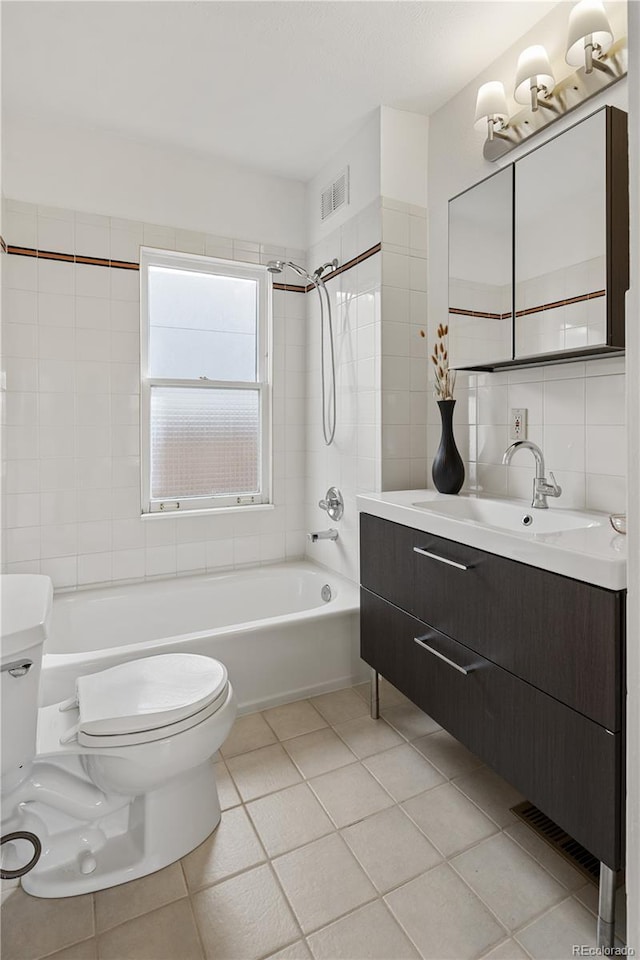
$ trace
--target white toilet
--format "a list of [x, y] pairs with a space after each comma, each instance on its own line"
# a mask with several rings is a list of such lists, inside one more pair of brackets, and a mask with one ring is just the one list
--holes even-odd
[[39, 897], [63, 897], [86, 893], [135, 879], [162, 868], [195, 848], [215, 829], [221, 817], [212, 758], [229, 733], [236, 714], [235, 697], [224, 666], [211, 658], [189, 654], [171, 654], [135, 660], [77, 680], [75, 699], [38, 709], [38, 690], [43, 648], [50, 620], [53, 590], [49, 577], [34, 575], [1, 576], [2, 764], [1, 776], [3, 876], [21, 876], [24, 891]]

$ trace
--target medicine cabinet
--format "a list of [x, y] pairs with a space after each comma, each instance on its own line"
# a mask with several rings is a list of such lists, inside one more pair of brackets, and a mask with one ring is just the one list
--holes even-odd
[[617, 108], [605, 107], [449, 201], [449, 327], [451, 364], [454, 368], [488, 370], [623, 353], [625, 347], [624, 297], [629, 276], [627, 114]]

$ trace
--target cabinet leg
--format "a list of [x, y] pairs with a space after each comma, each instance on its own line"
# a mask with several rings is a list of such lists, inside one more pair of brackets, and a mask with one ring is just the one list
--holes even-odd
[[599, 899], [597, 929], [597, 948], [613, 947], [615, 934], [615, 911], [616, 889], [616, 872], [601, 862], [600, 866]]
[[379, 719], [380, 714], [379, 709], [379, 673], [373, 668], [371, 668], [370, 687], [370, 713], [372, 719]]

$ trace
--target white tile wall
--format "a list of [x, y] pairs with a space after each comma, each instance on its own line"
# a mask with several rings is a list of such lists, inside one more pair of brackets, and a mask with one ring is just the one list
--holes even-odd
[[[333, 525], [325, 512], [317, 504], [331, 485], [339, 486], [345, 498], [345, 515], [337, 525], [340, 537], [337, 543], [326, 541], [306, 545], [307, 556], [353, 580], [358, 581], [358, 518], [355, 499], [357, 492], [381, 490], [381, 255], [377, 254], [326, 284], [331, 295], [336, 348], [337, 396], [337, 426], [335, 440], [331, 447], [324, 446], [321, 417], [320, 344], [320, 319], [317, 295], [308, 295], [308, 336], [306, 352], [306, 492], [305, 509], [306, 531], [323, 530]], [[310, 267], [337, 256], [344, 263], [380, 242], [380, 204], [375, 202], [308, 253], [308, 263]]]
[[[49, 573], [58, 587], [197, 572], [303, 556], [305, 545], [304, 487], [305, 295], [289, 293], [274, 295], [274, 342], [273, 425], [275, 510], [250, 514], [140, 518], [139, 481], [139, 277], [138, 272], [7, 255], [3, 257], [3, 367], [8, 374], [5, 401], [4, 565], [9, 572]], [[6, 201], [3, 228], [7, 244], [137, 262], [140, 243], [261, 263], [277, 255], [304, 261], [304, 251], [177, 230], [172, 228]]]
[[428, 379], [428, 339], [420, 334], [427, 331], [427, 211], [423, 208], [382, 197], [382, 237], [381, 386], [382, 398], [381, 440], [381, 490], [391, 490], [427, 486], [426, 434]]
[[[525, 498], [530, 497], [534, 468], [533, 459], [525, 452], [519, 453], [508, 468], [501, 465], [503, 451], [509, 443], [508, 428], [510, 408], [519, 407], [528, 409], [528, 437], [543, 449], [547, 470], [552, 470], [563, 490], [558, 506], [616, 512], [626, 510], [625, 358], [613, 358], [546, 366], [503, 372], [476, 374], [459, 373], [456, 390], [457, 404], [454, 420], [456, 440], [466, 467], [465, 488], [489, 494]], [[439, 417], [435, 399], [429, 398], [429, 458], [433, 458], [440, 436]]]

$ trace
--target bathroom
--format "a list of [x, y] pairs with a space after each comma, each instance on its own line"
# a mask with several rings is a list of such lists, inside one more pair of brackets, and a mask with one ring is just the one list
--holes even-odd
[[[482, 158], [487, 127], [473, 126], [479, 85], [499, 78], [511, 94], [519, 54], [532, 44], [545, 43], [558, 78], [569, 74], [565, 53], [570, 3], [265, 3], [3, 4], [3, 244], [3, 573], [46, 575], [56, 591], [54, 620], [77, 623], [78, 647], [45, 651], [46, 705], [71, 697], [77, 675], [116, 664], [107, 647], [128, 646], [127, 660], [147, 656], [135, 631], [179, 606], [194, 619], [158, 636], [194, 636], [189, 653], [212, 652], [228, 668], [240, 715], [215, 760], [222, 819], [213, 836], [179, 861], [125, 883], [70, 896], [30, 896], [12, 880], [3, 881], [3, 957], [33, 960], [219, 957], [556, 957], [596, 943], [598, 889], [510, 813], [522, 796], [382, 678], [379, 721], [371, 719], [369, 663], [359, 659], [359, 515], [364, 501], [392, 491], [434, 491], [431, 471], [441, 432], [429, 357], [438, 326], [448, 315], [448, 200], [606, 104], [629, 113], [631, 280], [626, 317], [638, 316], [639, 14], [635, 3], [605, 2], [615, 39], [629, 36], [629, 80], [625, 77], [494, 164]], [[262, 450], [263, 501], [194, 512], [153, 508], [145, 482], [140, 355], [142, 247], [157, 258], [181, 255], [231, 262], [267, 290], [264, 366], [272, 414]], [[454, 433], [465, 467], [464, 493], [523, 501], [530, 496], [535, 461], [522, 451], [505, 467], [512, 409], [527, 409], [527, 438], [538, 444], [563, 493], [548, 509], [628, 515], [628, 636], [638, 634], [638, 383], [624, 365], [639, 353], [637, 328], [629, 322], [626, 355], [457, 375]], [[617, 892], [616, 946], [640, 944], [640, 772], [636, 759], [640, 715], [640, 660], [633, 640], [627, 650], [626, 894]], [[335, 438], [329, 446], [332, 383], [324, 301], [324, 405], [317, 268], [336, 260], [325, 272], [335, 338]], [[344, 514], [336, 520], [317, 505], [335, 485], [343, 496]], [[253, 630], [264, 614], [248, 610], [258, 593], [277, 613], [277, 623]], [[114, 588], [123, 612], [92, 614], [106, 587]], [[86, 645], [85, 614], [112, 640]], [[213, 599], [186, 592], [193, 577], [221, 590]], [[311, 570], [315, 593], [328, 584], [332, 599], [304, 605]], [[278, 274], [265, 270], [272, 260], [299, 264], [308, 279], [286, 265]], [[334, 528], [339, 539], [307, 539]], [[163, 654], [185, 650], [178, 642], [163, 646]], [[241, 623], [236, 633], [215, 625]]]

